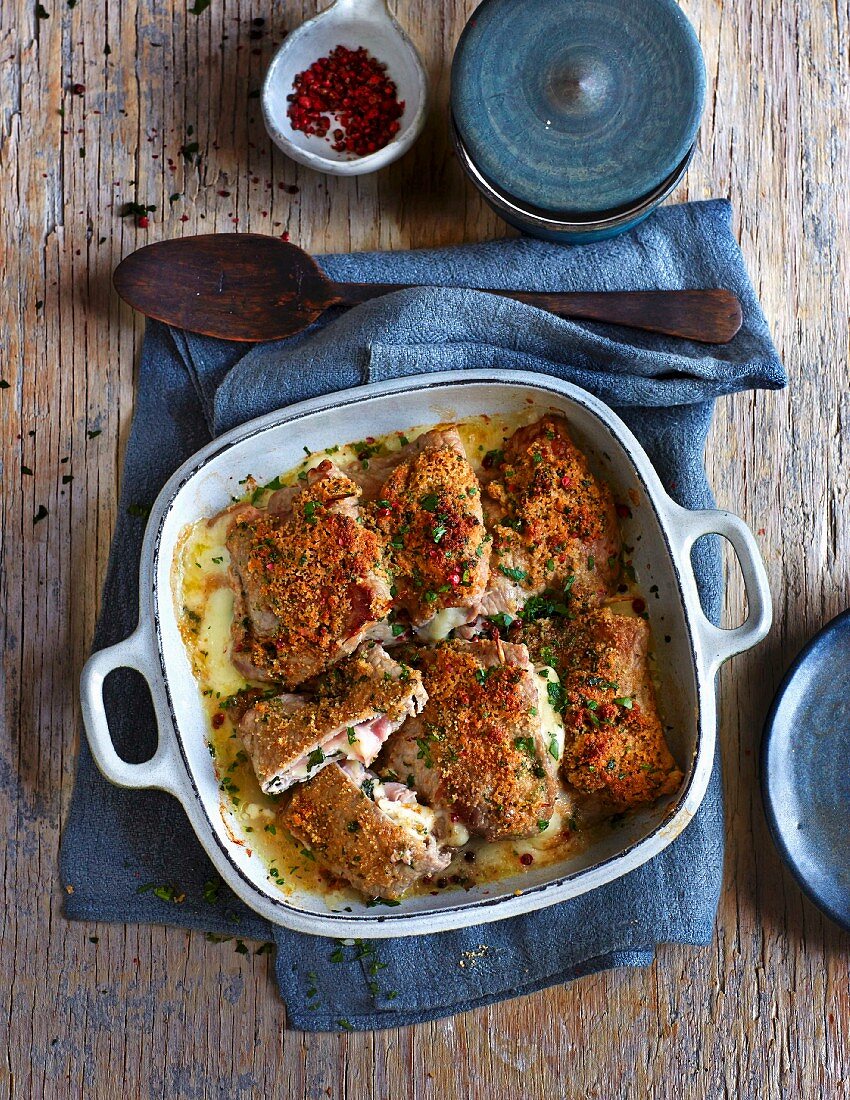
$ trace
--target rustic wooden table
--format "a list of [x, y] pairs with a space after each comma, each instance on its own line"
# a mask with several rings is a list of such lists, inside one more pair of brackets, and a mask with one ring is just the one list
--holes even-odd
[[[850, 544], [844, 518], [850, 469], [848, 380], [850, 117], [848, 0], [684, 0], [705, 51], [710, 90], [697, 155], [677, 199], [730, 196], [742, 247], [792, 382], [787, 393], [746, 394], [719, 403], [707, 460], [719, 502], [743, 515], [758, 532], [776, 599], [776, 626], [768, 642], [724, 671], [720, 686], [728, 822], [726, 874], [715, 939], [708, 949], [665, 948], [646, 971], [605, 973], [532, 996], [420, 1027], [368, 1035], [310, 1035], [288, 1031], [267, 956], [244, 955], [178, 930], [65, 923], [57, 883], [57, 850], [71, 790], [78, 733], [77, 678], [90, 642], [115, 514], [121, 457], [133, 405], [135, 359], [142, 325], [110, 290], [110, 273], [120, 258], [143, 243], [184, 233], [232, 229], [284, 233], [312, 251], [424, 246], [499, 236], [505, 228], [467, 186], [448, 148], [445, 111], [450, 54], [474, 0], [398, 2], [399, 16], [423, 49], [437, 91], [429, 125], [412, 154], [376, 178], [336, 180], [301, 170], [274, 151], [263, 129], [256, 92], [274, 46], [315, 4], [215, 0], [199, 15], [182, 3], [5, 0], [0, 9], [0, 112], [2, 295], [0, 422], [3, 470], [1, 596], [6, 735], [0, 743], [0, 827], [5, 831], [0, 966], [6, 1032], [0, 1076], [5, 1095], [23, 1098], [462, 1097], [850, 1097], [848, 941], [803, 898], [770, 844], [758, 796], [757, 742], [769, 699], [788, 661], [808, 636], [848, 603]], [[145, 231], [119, 211], [130, 200], [155, 206]], [[739, 578], [730, 569], [729, 614], [740, 610]]]

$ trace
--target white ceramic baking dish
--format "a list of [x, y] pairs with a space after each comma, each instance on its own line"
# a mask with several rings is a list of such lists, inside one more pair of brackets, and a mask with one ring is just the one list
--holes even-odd
[[[500, 919], [563, 901], [623, 876], [661, 851], [688, 825], [704, 797], [713, 762], [716, 733], [715, 676], [723, 661], [761, 641], [771, 626], [771, 601], [766, 575], [753, 534], [739, 518], [722, 510], [686, 511], [669, 498], [638, 441], [614, 413], [590, 394], [555, 378], [522, 372], [463, 371], [412, 377], [369, 385], [304, 402], [245, 424], [203, 448], [176, 472], [160, 493], [149, 518], [141, 556], [139, 626], [126, 641], [94, 654], [84, 668], [81, 688], [83, 717], [93, 755], [104, 776], [122, 787], [164, 789], [180, 800], [195, 832], [224, 881], [252, 908], [271, 921], [303, 932], [334, 937], [384, 937], [428, 933]], [[570, 860], [472, 889], [410, 898], [390, 910], [353, 904], [350, 912], [332, 912], [322, 898], [306, 892], [284, 896], [268, 879], [264, 862], [239, 841], [238, 824], [223, 804], [207, 745], [207, 720], [180, 634], [171, 590], [174, 549], [184, 525], [223, 509], [241, 491], [237, 482], [251, 472], [260, 483], [299, 463], [306, 443], [312, 451], [367, 436], [483, 414], [502, 415], [529, 408], [562, 412], [597, 472], [610, 483], [618, 499], [629, 502], [633, 514], [622, 522], [625, 542], [632, 547], [637, 578], [647, 598], [661, 687], [660, 703], [672, 750], [686, 777], [680, 791], [664, 803], [630, 817], [618, 829]], [[121, 666], [139, 670], [149, 683], [158, 722], [158, 749], [149, 761], [132, 765], [118, 757], [111, 740], [101, 692], [106, 675]], [[726, 630], [711, 625], [701, 610], [689, 555], [695, 540], [710, 532], [725, 536], [736, 550], [746, 588], [749, 615], [742, 627]]]

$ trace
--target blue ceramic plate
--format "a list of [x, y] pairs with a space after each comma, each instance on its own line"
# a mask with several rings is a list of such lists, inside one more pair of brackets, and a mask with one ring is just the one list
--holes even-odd
[[452, 66], [452, 113], [460, 135], [473, 161], [491, 182], [520, 201], [550, 212], [589, 214], [631, 205], [662, 183], [682, 161], [695, 141], [704, 103], [705, 70], [697, 37], [675, 0], [485, 0], [473, 14], [460, 39]]
[[766, 722], [761, 751], [761, 777], [764, 806], [775, 843], [804, 891], [823, 911], [844, 928], [850, 929], [850, 766], [850, 610], [836, 617], [807, 645], [789, 670], [776, 696]]

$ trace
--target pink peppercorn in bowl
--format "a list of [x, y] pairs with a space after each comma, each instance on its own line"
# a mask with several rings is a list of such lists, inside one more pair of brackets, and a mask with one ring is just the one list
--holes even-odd
[[265, 124], [270, 137], [288, 157], [315, 170], [338, 175], [357, 175], [377, 171], [402, 156], [419, 136], [425, 121], [428, 97], [427, 77], [416, 49], [388, 11], [385, 0], [340, 0], [290, 34], [273, 58], [264, 82], [262, 101]]

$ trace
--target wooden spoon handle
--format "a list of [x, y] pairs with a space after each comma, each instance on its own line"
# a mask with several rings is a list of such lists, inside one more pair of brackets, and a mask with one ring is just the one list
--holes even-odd
[[711, 344], [719, 344], [729, 342], [742, 326], [742, 313], [739, 299], [732, 293], [723, 289], [699, 289], [676, 291], [643, 291], [545, 294], [539, 293], [507, 292], [507, 296], [531, 304], [565, 318], [585, 319], [621, 325]]
[[[680, 291], [568, 292], [554, 293], [505, 290], [490, 290], [486, 292], [530, 304], [564, 318], [584, 319], [615, 324], [711, 344], [727, 343], [739, 331], [742, 321], [740, 302], [732, 292], [722, 289], [697, 289]], [[354, 305], [406, 287], [402, 285], [383, 284], [332, 283], [333, 304]]]

